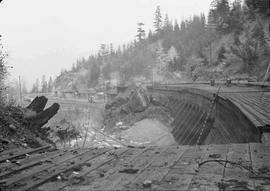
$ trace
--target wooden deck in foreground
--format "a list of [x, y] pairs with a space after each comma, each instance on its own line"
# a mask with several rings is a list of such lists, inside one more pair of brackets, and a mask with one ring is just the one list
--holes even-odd
[[1, 153], [0, 162], [0, 190], [12, 190], [16, 191], [31, 190], [118, 190], [223, 190], [270, 190], [270, 145], [251, 143], [249, 144], [207, 145], [198, 147], [194, 146], [152, 147], [140, 148], [97, 148], [58, 150], [50, 150], [46, 147], [35, 149], [6, 151]]

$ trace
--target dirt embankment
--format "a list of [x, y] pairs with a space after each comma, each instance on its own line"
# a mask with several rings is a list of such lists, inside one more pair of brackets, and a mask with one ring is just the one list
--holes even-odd
[[10, 149], [21, 148], [34, 148], [49, 144], [54, 145], [54, 144], [48, 137], [49, 128], [42, 128], [44, 124], [46, 124], [50, 118], [52, 118], [57, 112], [60, 106], [56, 103], [44, 110], [48, 99], [43, 96], [39, 97], [36, 97], [30, 105], [25, 108], [22, 108], [18, 106], [0, 106], [0, 132], [1, 130], [0, 139], [0, 152]]
[[129, 89], [125, 93], [120, 93], [112, 102], [108, 103], [105, 107], [105, 114], [104, 119], [105, 131], [110, 134], [115, 135], [119, 139], [132, 144], [141, 145], [169, 145], [175, 143], [173, 138], [170, 133], [170, 127], [171, 117], [167, 109], [159, 104], [155, 103], [151, 96], [147, 92], [146, 90], [141, 87], [135, 87], [137, 88]]

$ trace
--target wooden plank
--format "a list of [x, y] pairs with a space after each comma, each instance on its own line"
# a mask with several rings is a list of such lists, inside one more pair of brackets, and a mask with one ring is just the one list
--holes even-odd
[[189, 111], [183, 111], [187, 113], [187, 114], [185, 118], [180, 118], [179, 116], [180, 120], [177, 125], [178, 130], [174, 135], [174, 136], [180, 144], [184, 144], [183, 143], [182, 139], [181, 139], [183, 135], [186, 130], [186, 129], [190, 128], [191, 121], [196, 121], [196, 113], [197, 115], [196, 111], [195, 106], [191, 105], [191, 107], [187, 110]]
[[176, 173], [175, 174], [171, 173], [169, 173], [169, 174], [165, 176], [163, 180], [162, 180], [158, 186], [154, 187], [154, 190], [171, 191], [187, 191], [190, 183], [194, 175], [187, 174], [187, 175], [180, 174]]
[[201, 117], [202, 111], [199, 110], [199, 108], [196, 108], [190, 118], [190, 119], [187, 120], [182, 126], [183, 130], [181, 134], [179, 135], [177, 139], [182, 141], [180, 142], [184, 145], [188, 144], [188, 143], [190, 140], [186, 138], [192, 134], [193, 133], [191, 133], [194, 128], [195, 125], [195, 129], [197, 127], [198, 123], [201, 119], [202, 115]]
[[252, 103], [253, 104], [254, 104], [261, 109], [262, 114], [268, 119], [270, 118], [270, 99], [269, 99], [266, 101], [262, 101], [261, 102], [260, 97], [256, 96], [258, 97], [254, 98], [250, 96], [249, 99], [251, 99]]
[[246, 103], [243, 99], [239, 98], [238, 103], [243, 105], [241, 106], [246, 109], [250, 114], [255, 115], [253, 116], [259, 120], [257, 121], [260, 121], [266, 124], [268, 123], [268, 119], [254, 108], [257, 108], [254, 105], [254, 104], [247, 102]]
[[30, 168], [36, 165], [39, 165], [46, 162], [46, 161], [51, 160], [55, 157], [60, 155], [66, 151], [62, 150], [55, 150], [57, 151], [42, 154], [42, 155], [35, 156], [28, 159], [26, 159], [20, 162], [20, 166], [16, 165], [12, 167], [9, 168], [4, 172], [0, 174], [0, 178], [4, 178], [2, 177], [6, 176], [17, 173], [20, 171], [24, 170], [28, 168]]
[[254, 185], [254, 189], [255, 188], [258, 190], [270, 190], [270, 180], [269, 182], [270, 176], [270, 161], [269, 163], [270, 155], [270, 145], [268, 144], [262, 144], [250, 143], [250, 155], [252, 163], [252, 168], [254, 171], [258, 173], [258, 175], [250, 174], [250, 178]]
[[147, 180], [152, 182], [150, 187], [153, 189], [158, 185], [159, 185], [161, 181], [168, 173], [170, 169], [181, 157], [184, 153], [187, 148], [188, 147], [171, 147], [173, 148], [168, 148], [168, 149], [161, 153], [160, 157], [156, 158], [150, 164], [142, 173], [138, 174], [138, 176], [133, 179], [127, 184], [123, 186], [121, 185], [114, 188], [117, 189], [121, 190], [135, 189], [144, 189], [143, 183]]
[[139, 169], [138, 170], [138, 172], [134, 174], [124, 174], [120, 176], [119, 177], [117, 180], [107, 187], [102, 187], [105, 188], [107, 190], [120, 190], [124, 189], [124, 187], [139, 175], [145, 171], [154, 161], [161, 157], [163, 152], [164, 152], [169, 149], [167, 147], [163, 147], [161, 148], [157, 148], [149, 151], [149, 154], [145, 156], [143, 156], [133, 164], [132, 163], [133, 168]]
[[[249, 155], [249, 144], [232, 144], [230, 145], [229, 146], [229, 151], [227, 160], [230, 161], [235, 162], [247, 167], [251, 167], [251, 163]], [[247, 171], [238, 167], [239, 166], [235, 166], [228, 164], [225, 173], [225, 178], [228, 178], [235, 177], [235, 178], [247, 175]]]
[[[190, 135], [189, 140], [187, 143], [187, 144], [192, 145], [198, 144], [197, 143], [200, 133], [202, 130], [203, 124], [206, 118], [207, 114], [206, 112], [203, 112], [202, 117], [201, 115], [199, 122], [198, 120], [199, 124], [198, 122], [197, 126], [193, 126], [195, 127], [193, 131]], [[203, 130], [204, 132], [205, 130], [205, 129]]]
[[254, 186], [252, 182], [252, 181], [249, 180], [249, 171], [248, 171], [240, 166], [242, 166], [247, 168], [251, 167], [249, 144], [233, 144], [229, 145], [229, 151], [227, 160], [236, 163], [240, 165], [234, 165], [230, 164], [230, 163], [226, 164], [225, 174], [223, 184], [225, 187], [225, 189], [236, 188], [239, 190], [247, 190], [249, 189], [254, 190]]
[[62, 149], [60, 150], [56, 149], [51, 151], [47, 151], [43, 153], [44, 152], [40, 153], [35, 153], [31, 155], [27, 158], [19, 160], [20, 165], [24, 165], [29, 163], [35, 161], [41, 160], [47, 157], [50, 157], [54, 155], [54, 153], [58, 153], [58, 155], [62, 155], [62, 153], [67, 152], [78, 152], [76, 151], [80, 148], [74, 148], [70, 149]]
[[[118, 166], [117, 170], [112, 174], [107, 177], [104, 181], [98, 183], [98, 185], [93, 187], [93, 189], [102, 190], [115, 190], [114, 188], [117, 186], [124, 185], [127, 183], [138, 174], [146, 168], [146, 166], [150, 164], [156, 157], [160, 156], [160, 153], [166, 148], [162, 148], [154, 147], [150, 149], [140, 155], [134, 159], [130, 160], [126, 165], [122, 166]], [[120, 173], [120, 171], [126, 169], [131, 169], [136, 169], [137, 173]]]
[[198, 119], [191, 129], [189, 134], [186, 136], [185, 137], [183, 140], [183, 142], [187, 144], [187, 145], [191, 145], [192, 143], [192, 137], [195, 136], [196, 136], [196, 130], [200, 129], [199, 126], [201, 126], [202, 122], [203, 122], [205, 117], [206, 117], [206, 115], [204, 111], [201, 111], [200, 115]]
[[269, 111], [270, 109], [270, 99], [265, 99], [263, 100], [261, 96], [263, 95], [259, 94], [260, 95], [256, 94], [258, 95], [252, 94], [247, 94], [243, 95], [242, 93], [243, 98], [244, 96], [245, 98], [250, 100], [258, 106], [262, 108], [263, 109], [265, 109], [265, 111]]
[[176, 117], [178, 112], [181, 111], [184, 104], [181, 102], [179, 104], [179, 101], [176, 101], [172, 106], [170, 110], [171, 115], [175, 118]]
[[[139, 158], [144, 155], [150, 150], [154, 148], [155, 147], [146, 147], [148, 148], [141, 149], [137, 148], [131, 150], [135, 150], [131, 157], [130, 157], [125, 160], [120, 160], [117, 164], [117, 165], [112, 167], [112, 168], [107, 171], [104, 172], [104, 176], [103, 176], [96, 180], [90, 182], [86, 182], [87, 188], [89, 190], [93, 190], [100, 189], [100, 186], [105, 185], [105, 184], [110, 185], [110, 182], [119, 177], [119, 175], [115, 176], [115, 174], [117, 174], [119, 170], [119, 168], [127, 167], [133, 163]], [[89, 177], [93, 176], [93, 174], [91, 173], [86, 176]]]
[[13, 155], [5, 156], [0, 158], [0, 162], [4, 162], [4, 161], [13, 159], [23, 155], [29, 154], [43, 150], [48, 149], [52, 146], [49, 145], [48, 145], [34, 149], [27, 149], [19, 152]]
[[34, 168], [24, 170], [24, 171], [17, 173], [14, 175], [12, 177], [3, 179], [2, 181], [4, 184], [4, 186], [9, 186], [15, 183], [25, 179], [36, 174], [37, 173], [53, 168], [58, 165], [62, 163], [66, 162], [83, 154], [89, 151], [87, 150], [80, 150], [76, 153], [66, 152], [61, 155], [61, 154], [51, 160], [46, 162], [47, 163], [40, 165], [32, 167]]
[[188, 104], [185, 105], [189, 105], [188, 106], [184, 108], [181, 114], [182, 115], [177, 116], [176, 120], [174, 121], [176, 121], [174, 125], [174, 127], [175, 127], [173, 132], [172, 132], [177, 141], [178, 141], [179, 135], [180, 133], [187, 127], [183, 126], [183, 124], [188, 122], [190, 118], [192, 113], [194, 112], [193, 107], [192, 105]]
[[[223, 144], [219, 145], [209, 145], [206, 150], [205, 155], [203, 159], [201, 162], [214, 159], [222, 159], [226, 160], [228, 153], [228, 147], [226, 144]], [[207, 163], [201, 166], [200, 167], [198, 173], [201, 174], [210, 174], [223, 175], [223, 166], [216, 163]]]
[[188, 188], [192, 180], [192, 179], [196, 173], [198, 165], [198, 161], [202, 155], [204, 155], [207, 148], [206, 146], [196, 147], [198, 146], [192, 146], [194, 147], [187, 146], [185, 151], [184, 153], [178, 161], [170, 168], [168, 174], [158, 183], [160, 184], [156, 186], [155, 190], [188, 190]]
[[269, 118], [268, 111], [267, 111], [263, 108], [266, 106], [262, 105], [257, 105], [255, 101], [251, 100], [248, 99], [240, 95], [241, 99], [241, 101], [255, 110], [256, 110], [256, 113], [259, 114], [261, 114], [257, 117], [262, 118], [262, 121], [263, 119], [266, 124], [268, 124], [266, 123], [270, 124]]
[[[192, 179], [192, 180], [189, 186], [188, 190], [220, 190], [218, 183], [222, 182], [224, 171], [224, 167], [219, 165], [218, 163], [205, 163], [205, 164], [199, 167], [197, 172]], [[208, 160], [217, 159], [225, 159], [226, 161], [227, 155], [227, 145], [210, 145], [206, 148], [204, 156], [203, 153], [201, 157], [200, 163], [204, 162]]]
[[106, 149], [100, 149], [93, 153], [92, 150], [89, 152], [85, 152], [79, 157], [68, 162], [62, 163], [58, 165], [55, 168], [48, 170], [42, 174], [40, 173], [36, 175], [30, 179], [27, 180], [27, 184], [26, 185], [19, 188], [12, 189], [15, 191], [25, 191], [30, 190], [39, 186], [52, 179], [58, 175], [72, 169], [80, 167], [80, 166], [89, 161], [101, 155], [102, 155], [112, 149], [108, 148]]
[[253, 170], [257, 171], [262, 167], [270, 167], [270, 161], [269, 163], [270, 154], [269, 152], [270, 146], [265, 144], [251, 143], [250, 144], [250, 151], [252, 163]]
[[[100, 178], [104, 176], [105, 172], [107, 172], [111, 169], [115, 167], [119, 162], [123, 160], [127, 160], [133, 153], [134, 155], [136, 149], [130, 149], [124, 148], [122, 149], [117, 149], [109, 153], [109, 155], [105, 156], [101, 156], [91, 161], [91, 166], [83, 166], [81, 170], [79, 171], [79, 175], [73, 176], [75, 177], [70, 176], [67, 181], [60, 181], [53, 183], [48, 183], [38, 188], [41, 190], [48, 190], [48, 187], [50, 191], [56, 190], [69, 190], [71, 191], [76, 190], [80, 190], [84, 189], [89, 190], [89, 185], [91, 185], [91, 183], [95, 181], [99, 181]], [[75, 181], [72, 180], [75, 178]]]
[[187, 115], [185, 111], [189, 108], [189, 104], [185, 103], [186, 104], [182, 104], [179, 109], [178, 109], [176, 113], [173, 117], [175, 118], [171, 125], [172, 126], [178, 125], [176, 124], [179, 123], [179, 120], [185, 118], [186, 114]]
[[6, 151], [0, 152], [0, 154], [2, 157], [6, 155], [12, 154], [12, 155], [21, 151], [23, 148], [18, 148], [20, 149], [17, 148], [13, 148], [15, 149], [4, 150]]
[[[216, 138], [217, 136], [214, 132], [220, 135], [220, 137], [221, 137], [224, 144], [228, 144], [232, 142], [237, 142], [239, 139], [235, 133], [230, 133], [233, 131], [230, 131], [227, 125], [223, 120], [217, 120], [216, 119], [215, 124], [217, 128], [212, 128], [210, 132], [210, 135], [212, 135], [212, 137], [207, 136], [211, 139], [209, 140], [214, 140], [210, 138]], [[220, 143], [219, 141], [218, 143]]]
[[245, 108], [243, 105], [244, 104], [241, 104], [234, 100], [234, 98], [230, 97], [231, 102], [242, 111], [245, 116], [257, 127], [263, 126], [262, 125], [261, 121], [258, 121], [257, 118], [256, 119], [254, 115], [253, 115], [247, 110]]

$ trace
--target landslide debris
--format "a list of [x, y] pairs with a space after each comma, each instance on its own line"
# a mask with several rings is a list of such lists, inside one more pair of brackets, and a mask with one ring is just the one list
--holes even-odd
[[43, 125], [47, 123], [49, 119], [55, 115], [59, 109], [59, 104], [55, 103], [51, 106], [46, 109], [44, 109], [48, 100], [46, 97], [42, 96], [41, 97], [37, 97], [32, 101], [30, 105], [25, 108], [18, 106], [0, 106], [0, 132], [1, 130], [0, 139], [0, 152], [10, 149], [21, 148], [34, 148], [42, 146], [49, 144], [54, 145], [54, 144], [48, 137], [49, 133], [49, 128], [43, 128]]
[[166, 108], [159, 104], [155, 103], [154, 99], [153, 99], [143, 87], [137, 87], [128, 89], [123, 93], [121, 93], [109, 103], [105, 107], [105, 113], [104, 120], [105, 132], [112, 133], [119, 132], [130, 127], [135, 124], [135, 123], [144, 119], [156, 119], [165, 124], [165, 126], [169, 126], [169, 122], [171, 119], [168, 112]]

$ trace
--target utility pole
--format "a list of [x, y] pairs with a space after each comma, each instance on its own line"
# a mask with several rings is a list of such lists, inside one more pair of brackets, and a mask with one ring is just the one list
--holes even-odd
[[154, 87], [154, 64], [152, 62], [152, 87]]
[[209, 59], [210, 67], [212, 64], [212, 42], [210, 40], [210, 53], [209, 57], [210, 55]]
[[22, 96], [21, 83], [21, 79], [19, 75], [19, 94], [20, 104], [22, 107]]
[[212, 65], [212, 40], [213, 38], [211, 32], [216, 30], [217, 26], [218, 25], [214, 22], [214, 18], [211, 16], [208, 17], [208, 22], [205, 26], [205, 28], [208, 32], [210, 36], [209, 52], [209, 64]]

